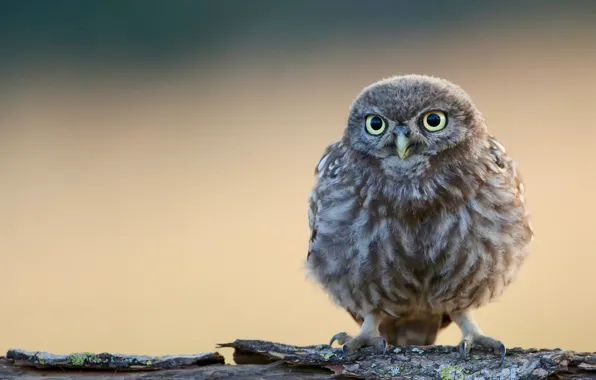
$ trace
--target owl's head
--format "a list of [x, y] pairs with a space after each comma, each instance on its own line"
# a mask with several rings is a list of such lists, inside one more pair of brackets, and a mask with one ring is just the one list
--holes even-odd
[[390, 171], [401, 172], [416, 168], [427, 167], [431, 164], [441, 160], [441, 156], [449, 156], [472, 157], [479, 149], [479, 144], [487, 132], [482, 116], [466, 93], [458, 86], [445, 80], [429, 76], [415, 75], [393, 77], [379, 81], [365, 88], [352, 103], [343, 141], [354, 150], [381, 161], [381, 166]]

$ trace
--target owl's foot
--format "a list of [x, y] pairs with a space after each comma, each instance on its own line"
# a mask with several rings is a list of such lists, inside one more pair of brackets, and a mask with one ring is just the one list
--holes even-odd
[[467, 359], [469, 353], [472, 345], [475, 344], [491, 349], [498, 355], [500, 356], [500, 364], [504, 361], [506, 354], [506, 349], [503, 343], [491, 337], [483, 335], [478, 335], [476, 336], [472, 336], [464, 337], [458, 346], [459, 350], [462, 355], [464, 359]]
[[330, 342], [330, 346], [336, 341], [343, 346], [342, 350], [346, 357], [358, 349], [364, 347], [375, 347], [384, 354], [386, 353], [387, 344], [385, 340], [380, 336], [378, 328], [379, 327], [380, 319], [378, 315], [374, 314], [367, 314], [364, 318], [361, 328], [357, 336], [353, 337], [344, 332], [341, 332], [333, 336]]
[[500, 358], [499, 364], [502, 364], [506, 355], [506, 348], [502, 342], [489, 336], [484, 335], [472, 317], [469, 312], [464, 312], [460, 313], [455, 313], [451, 315], [451, 319], [456, 323], [462, 332], [463, 337], [458, 347], [464, 359], [467, 359], [472, 345], [474, 344], [482, 346], [493, 350]]
[[342, 350], [345, 356], [347, 356], [353, 353], [358, 349], [364, 347], [375, 347], [379, 352], [386, 353], [387, 345], [386, 341], [381, 337], [377, 335], [364, 335], [360, 334], [355, 337], [353, 337], [348, 334], [344, 332], [340, 332], [332, 337], [329, 345], [333, 345], [333, 343], [337, 341], [338, 344], [343, 345]]

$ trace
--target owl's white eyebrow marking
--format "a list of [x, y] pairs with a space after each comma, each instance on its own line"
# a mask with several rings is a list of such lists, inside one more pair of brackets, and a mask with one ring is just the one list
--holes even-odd
[[385, 117], [381, 111], [377, 106], [373, 106], [369, 108], [367, 112], [364, 113], [366, 114], [374, 114], [379, 115]]

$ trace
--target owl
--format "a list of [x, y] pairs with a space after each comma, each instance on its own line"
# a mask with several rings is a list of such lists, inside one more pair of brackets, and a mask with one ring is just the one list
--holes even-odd
[[352, 103], [342, 138], [326, 147], [315, 170], [316, 182], [309, 198], [310, 241], [305, 267], [310, 277], [321, 286], [334, 302], [347, 311], [360, 326], [359, 334], [351, 336], [344, 332], [334, 335], [330, 343], [338, 342], [347, 356], [366, 345], [384, 349], [389, 345], [433, 345], [438, 333], [454, 321], [463, 336], [458, 346], [465, 359], [473, 345], [481, 346], [494, 351], [503, 360], [507, 349], [501, 341], [483, 333], [473, 317], [473, 311], [498, 298], [516, 277], [528, 254], [533, 233], [524, 201], [524, 187], [515, 163], [507, 154], [502, 144], [489, 133], [483, 116], [463, 89], [445, 79], [420, 75], [405, 75], [383, 79], [363, 89]]

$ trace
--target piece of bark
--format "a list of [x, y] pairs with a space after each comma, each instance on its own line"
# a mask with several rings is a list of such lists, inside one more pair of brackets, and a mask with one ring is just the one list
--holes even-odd
[[455, 346], [398, 347], [389, 347], [385, 355], [375, 352], [375, 348], [365, 348], [346, 358], [340, 348], [332, 348], [328, 345], [305, 346], [301, 347], [256, 340], [237, 340], [231, 343], [220, 344], [218, 348], [230, 347], [235, 349], [234, 359], [246, 363], [255, 360], [281, 361], [297, 366], [322, 367], [330, 369], [346, 377], [364, 378], [393, 379], [538, 379], [556, 378], [561, 379], [572, 379], [596, 378], [596, 353], [585, 353], [555, 349], [532, 349], [512, 348], [508, 350], [506, 360], [500, 365], [497, 357], [494, 353], [475, 346], [468, 360], [463, 359]]
[[61, 355], [38, 351], [27, 351], [16, 349], [10, 349], [5, 357], [16, 366], [41, 368], [80, 369], [105, 369], [124, 371], [173, 369], [214, 364], [224, 364], [224, 357], [217, 352], [203, 353], [188, 355], [149, 356], [141, 355], [126, 355], [106, 353], [95, 354], [86, 352]]
[[[504, 363], [500, 366], [496, 355], [480, 348], [474, 347], [469, 359], [464, 361], [454, 346], [390, 347], [385, 355], [376, 352], [371, 348], [364, 348], [346, 359], [340, 348], [332, 348], [328, 345], [294, 346], [278, 343], [255, 340], [238, 340], [218, 346], [234, 349], [234, 358], [238, 365], [211, 364], [204, 362], [193, 364], [183, 361], [183, 368], [170, 369], [175, 362], [165, 360], [166, 366], [149, 368], [135, 365], [125, 368], [76, 366], [38, 367], [35, 363], [37, 359], [16, 361], [17, 353], [26, 353], [20, 350], [10, 350], [11, 360], [0, 358], [0, 379], [7, 380], [24, 378], [31, 379], [42, 378], [55, 380], [102, 379], [108, 380], [119, 379], [127, 380], [172, 379], [182, 380], [197, 379], [207, 380], [229, 378], [255, 380], [279, 380], [310, 379], [314, 380], [347, 379], [438, 379], [442, 380], [453, 379], [596, 379], [596, 354], [552, 349], [527, 349], [515, 348], [509, 349]], [[102, 354], [120, 358], [126, 355]], [[224, 362], [222, 357], [216, 362]], [[220, 358], [217, 352], [215, 357]]]
[[153, 379], [160, 380], [172, 379], [181, 380], [210, 380], [228, 378], [251, 380], [295, 380], [299, 379], [314, 380], [330, 380], [332, 372], [322, 368], [308, 368], [304, 367], [298, 368], [291, 367], [282, 362], [278, 362], [267, 365], [223, 365], [219, 364], [197, 367], [190, 367], [182, 369], [160, 370], [147, 372], [143, 371], [127, 371], [123, 372], [88, 369], [73, 370], [39, 369], [32, 367], [21, 367], [15, 366], [5, 359], [0, 358], [0, 379], [5, 380], [21, 379], [58, 380], [87, 380], [91, 378], [95, 380], [149, 380]]

